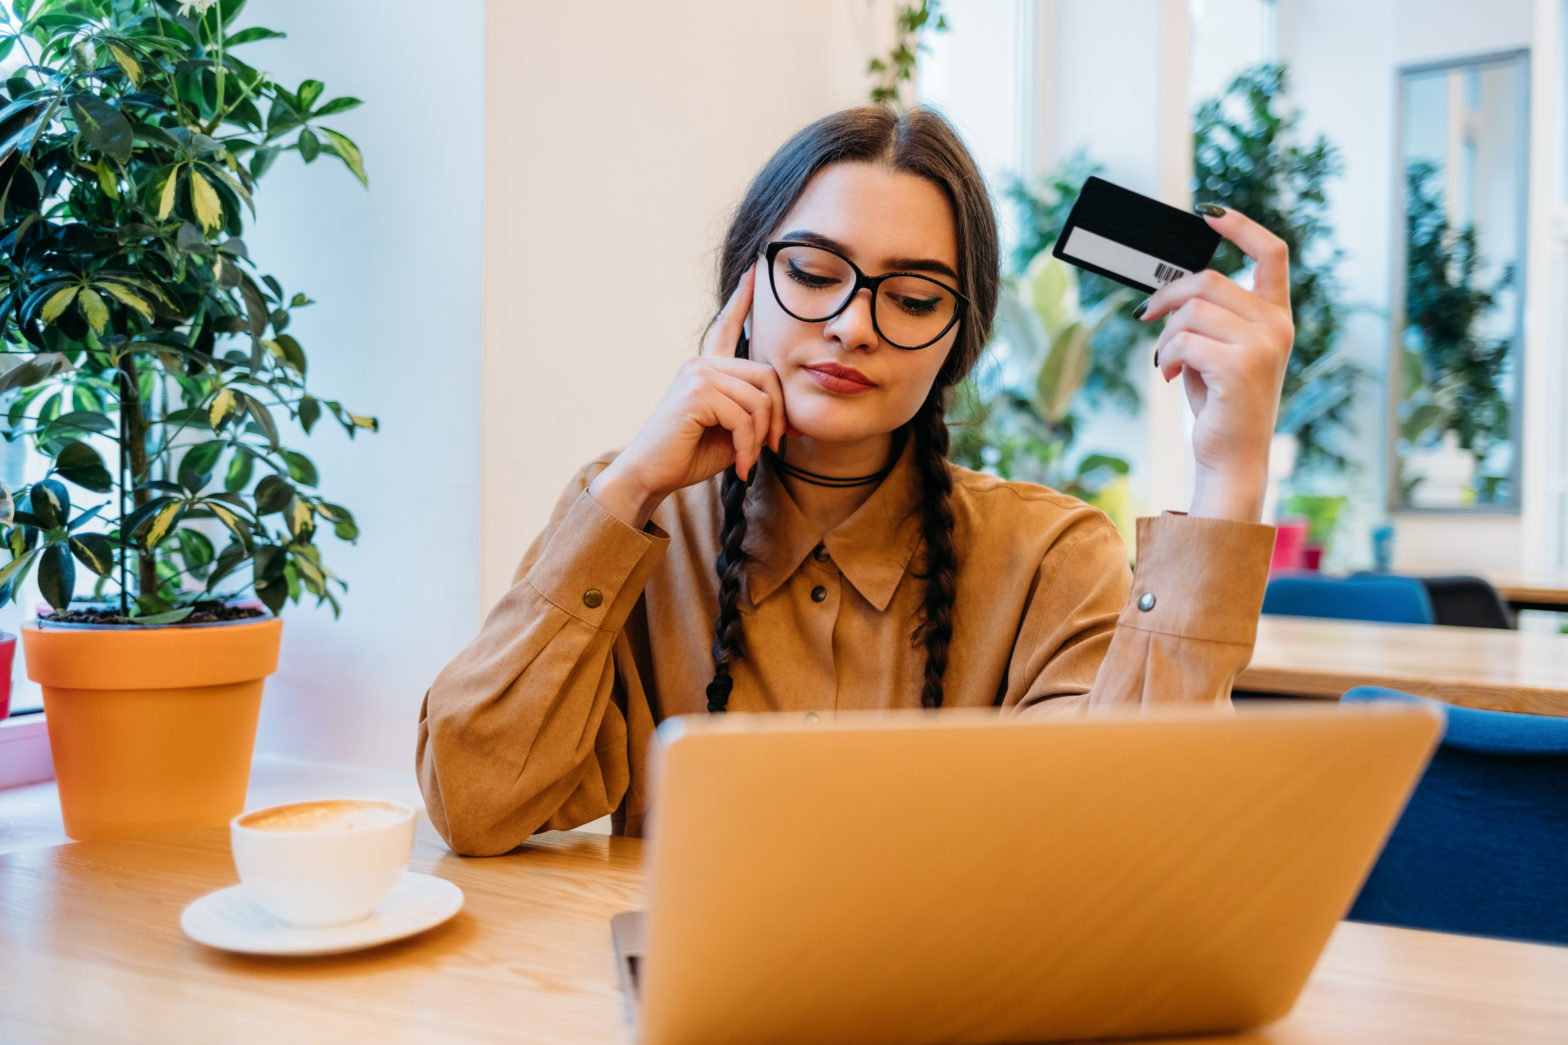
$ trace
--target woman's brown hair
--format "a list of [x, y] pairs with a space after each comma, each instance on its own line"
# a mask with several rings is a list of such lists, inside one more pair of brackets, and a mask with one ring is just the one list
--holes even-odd
[[[952, 208], [958, 249], [959, 289], [971, 303], [959, 326], [957, 338], [921, 409], [907, 426], [915, 442], [915, 459], [925, 487], [923, 530], [923, 613], [912, 640], [925, 646], [926, 658], [921, 704], [939, 708], [953, 625], [952, 614], [958, 564], [954, 544], [945, 406], [948, 391], [972, 369], [988, 338], [995, 310], [1000, 276], [996, 219], [984, 182], [969, 152], [949, 123], [934, 111], [917, 107], [898, 114], [878, 106], [843, 109], [800, 130], [774, 154], [750, 185], [728, 228], [720, 260], [717, 301], [727, 301], [744, 273], [817, 172], [836, 162], [866, 162], [924, 178], [943, 190]], [[745, 558], [741, 549], [746, 530], [745, 487], [732, 466], [722, 475], [721, 497], [724, 513], [716, 568], [721, 582], [713, 652], [715, 675], [707, 690], [709, 712], [726, 711], [732, 680], [730, 666], [743, 655], [738, 600]]]

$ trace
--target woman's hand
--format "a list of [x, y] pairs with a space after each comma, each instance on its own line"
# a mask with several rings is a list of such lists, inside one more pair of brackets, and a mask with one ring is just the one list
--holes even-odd
[[1258, 522], [1261, 516], [1270, 447], [1294, 331], [1290, 303], [1289, 261], [1286, 243], [1237, 211], [1224, 210], [1206, 219], [1211, 227], [1235, 244], [1256, 263], [1252, 292], [1211, 269], [1193, 273], [1164, 286], [1150, 298], [1140, 317], [1146, 322], [1166, 315], [1169, 319], [1156, 344], [1155, 363], [1167, 381], [1183, 375], [1187, 397], [1195, 416], [1193, 439], [1197, 477], [1190, 514]]
[[787, 429], [783, 395], [777, 373], [768, 365], [735, 357], [735, 349], [752, 306], [756, 262], [746, 271], [705, 338], [700, 355], [685, 361], [651, 417], [624, 451], [589, 485], [588, 492], [616, 517], [641, 529], [657, 506], [673, 491], [705, 480], [732, 465], [744, 479], [751, 475], [765, 445], [776, 450]]

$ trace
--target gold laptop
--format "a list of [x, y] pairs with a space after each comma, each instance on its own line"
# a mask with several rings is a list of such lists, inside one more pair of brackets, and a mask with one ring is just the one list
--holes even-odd
[[1263, 1025], [1288, 1013], [1331, 932], [1354, 897], [1442, 732], [1441, 714], [1412, 704], [1327, 705], [1290, 703], [1241, 707], [1234, 715], [1185, 708], [1034, 724], [979, 712], [722, 716], [676, 719], [661, 725], [655, 745], [653, 822], [646, 850], [650, 910], [617, 916], [612, 927], [627, 993], [644, 1043], [989, 1043], [1220, 1032]]

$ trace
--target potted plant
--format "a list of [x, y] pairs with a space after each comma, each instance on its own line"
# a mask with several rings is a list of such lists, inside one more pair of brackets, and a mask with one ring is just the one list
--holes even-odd
[[[0, 503], [8, 561], [0, 570], [0, 602], [21, 597], [32, 578], [47, 605], [21, 631], [29, 675], [41, 683], [67, 833], [82, 838], [223, 823], [243, 807], [263, 679], [276, 668], [283, 603], [309, 595], [338, 612], [342, 583], [327, 569], [315, 539], [328, 528], [344, 541], [358, 537], [353, 514], [319, 495], [315, 464], [283, 443], [285, 429], [332, 419], [352, 435], [377, 423], [307, 390], [307, 356], [288, 328], [292, 312], [313, 302], [257, 269], [241, 237], [247, 215], [254, 221], [256, 184], [281, 153], [336, 158], [364, 183], [360, 150], [322, 120], [360, 104], [350, 97], [323, 101], [323, 83], [309, 79], [291, 91], [235, 56], [246, 44], [284, 35], [264, 28], [232, 28], [244, 0], [16, 0], [4, 22], [0, 59], [20, 48], [27, 62], [0, 90], [0, 428], [8, 441], [26, 439], [42, 459], [44, 475]], [[92, 599], [74, 598], [90, 582]]]

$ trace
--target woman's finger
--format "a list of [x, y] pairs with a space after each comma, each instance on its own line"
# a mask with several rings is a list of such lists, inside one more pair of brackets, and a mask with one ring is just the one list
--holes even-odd
[[700, 400], [708, 415], [709, 427], [720, 426], [730, 433], [734, 451], [736, 472], [744, 478], [760, 454], [750, 414], [738, 403], [716, 387], [708, 386], [702, 391]]
[[[1284, 241], [1261, 225], [1237, 211], [1214, 204], [1201, 204], [1197, 209], [1205, 218], [1210, 227], [1232, 242], [1256, 263], [1253, 292], [1265, 300], [1290, 310], [1289, 260], [1288, 249]], [[1214, 215], [1211, 210], [1221, 212]]]
[[1230, 344], [1238, 348], [1258, 340], [1254, 324], [1229, 309], [1202, 298], [1192, 298], [1174, 311], [1156, 343], [1157, 365], [1163, 366], [1164, 359], [1161, 350], [1169, 341], [1182, 332], [1189, 332]]
[[1205, 269], [1180, 278], [1161, 288], [1151, 296], [1138, 318], [1148, 322], [1175, 311], [1190, 301], [1197, 299], [1207, 300], [1229, 309], [1247, 319], [1256, 321], [1264, 318], [1264, 310], [1273, 307], [1239, 285], [1232, 279], [1212, 269]]
[[[738, 403], [748, 414], [757, 451], [770, 442], [774, 413], [773, 397], [745, 380], [715, 369], [709, 375], [711, 385]], [[738, 462], [737, 471], [744, 478], [750, 471], [741, 471]]]
[[756, 265], [755, 260], [743, 273], [729, 299], [704, 338], [701, 355], [719, 358], [733, 358], [752, 304]]
[[1200, 334], [1184, 330], [1170, 337], [1157, 353], [1157, 365], [1163, 378], [1168, 382], [1181, 374], [1184, 368], [1189, 367], [1200, 375], [1211, 374], [1238, 353], [1237, 346]]
[[714, 358], [707, 361], [708, 365], [717, 370], [749, 383], [772, 398], [772, 421], [768, 430], [767, 444], [777, 452], [779, 439], [788, 433], [789, 428], [782, 385], [775, 370], [767, 364], [741, 359]]

